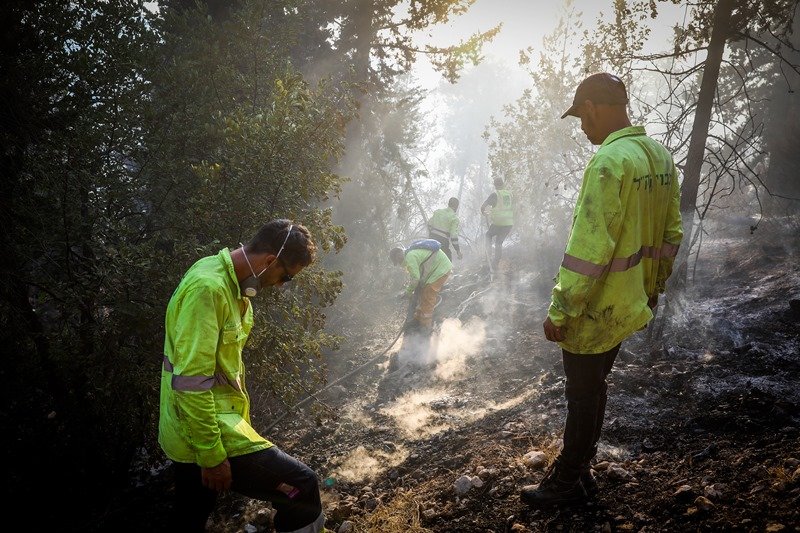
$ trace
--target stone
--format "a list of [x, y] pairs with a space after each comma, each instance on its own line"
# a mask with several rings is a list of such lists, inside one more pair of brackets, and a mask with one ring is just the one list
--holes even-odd
[[354, 531], [355, 523], [348, 520], [345, 520], [340, 526], [337, 531], [337, 533], [354, 533]]
[[681, 485], [673, 494], [674, 498], [679, 501], [686, 502], [691, 501], [695, 496], [694, 491], [690, 485]]
[[461, 496], [467, 493], [472, 487], [472, 481], [470, 477], [465, 475], [461, 475], [453, 484], [456, 495]]
[[704, 511], [708, 511], [712, 509], [715, 505], [709, 499], [704, 496], [699, 496], [694, 500], [694, 504], [701, 510]]
[[544, 452], [537, 450], [533, 450], [526, 453], [523, 457], [523, 463], [527, 466], [534, 469], [538, 469], [546, 467], [548, 462], [546, 454]]

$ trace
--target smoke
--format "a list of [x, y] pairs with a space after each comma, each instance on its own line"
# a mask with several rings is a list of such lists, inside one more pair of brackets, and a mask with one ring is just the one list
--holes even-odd
[[400, 397], [388, 407], [381, 410], [382, 413], [393, 418], [397, 424], [398, 428], [410, 439], [417, 439], [426, 437], [448, 429], [451, 425], [440, 423], [432, 423], [432, 421], [440, 416], [430, 405], [446, 396], [445, 390], [437, 389], [427, 389], [420, 391], [411, 391]]
[[466, 372], [466, 362], [468, 358], [480, 352], [485, 341], [485, 323], [481, 319], [474, 317], [464, 326], [458, 318], [449, 318], [443, 321], [435, 346], [435, 359], [437, 363], [435, 374], [439, 379], [448, 380], [463, 377]]
[[408, 365], [422, 367], [435, 366], [434, 375], [438, 378], [444, 380], [456, 379], [465, 375], [467, 358], [477, 354], [482, 350], [486, 337], [484, 320], [474, 316], [464, 325], [458, 318], [448, 318], [443, 321], [439, 330], [430, 335], [412, 332], [405, 335], [400, 349], [397, 354], [398, 366]]
[[342, 458], [339, 466], [331, 473], [331, 477], [346, 481], [358, 483], [373, 478], [386, 469], [401, 464], [409, 454], [407, 450], [401, 446], [394, 447], [390, 452], [378, 449], [369, 450], [363, 446], [358, 446], [357, 448]]

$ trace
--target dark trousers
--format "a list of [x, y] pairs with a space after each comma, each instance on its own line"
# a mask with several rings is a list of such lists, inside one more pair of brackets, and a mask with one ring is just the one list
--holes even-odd
[[[321, 515], [322, 508], [317, 477], [314, 471], [300, 461], [281, 451], [276, 445], [265, 450], [229, 458], [232, 475], [232, 490], [248, 497], [264, 501], [270, 501], [276, 511], [274, 522], [276, 531], [293, 531], [312, 523]], [[192, 463], [174, 463], [175, 481], [175, 531], [203, 532], [216, 503], [217, 492], [202, 486], [200, 466]], [[297, 493], [293, 495], [291, 489], [297, 489]]]
[[575, 475], [582, 470], [588, 469], [590, 461], [596, 454], [605, 412], [607, 397], [607, 379], [620, 348], [618, 345], [610, 350], [601, 354], [574, 354], [562, 349], [564, 371], [566, 376], [565, 394], [568, 405], [568, 410], [563, 439], [563, 446], [558, 463], [567, 471]]
[[512, 226], [497, 226], [492, 224], [487, 231], [486, 236], [486, 249], [490, 259], [492, 256], [492, 239], [495, 238], [493, 263], [496, 265], [502, 257], [502, 246], [505, 239], [510, 233]]
[[452, 252], [450, 248], [450, 239], [436, 234], [430, 233], [429, 238], [436, 240], [441, 244], [441, 249], [452, 262]]

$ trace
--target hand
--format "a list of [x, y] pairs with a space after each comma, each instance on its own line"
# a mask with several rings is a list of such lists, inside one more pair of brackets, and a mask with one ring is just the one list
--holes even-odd
[[208, 488], [219, 492], [229, 490], [232, 482], [232, 477], [229, 460], [226, 459], [216, 466], [207, 468], [201, 468], [202, 485]]
[[546, 339], [550, 341], [556, 342], [560, 342], [564, 341], [566, 337], [563, 328], [553, 324], [549, 316], [544, 320], [543, 327]]

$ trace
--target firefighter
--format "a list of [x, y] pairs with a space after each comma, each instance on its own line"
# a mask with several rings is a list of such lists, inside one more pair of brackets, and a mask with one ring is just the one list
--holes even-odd
[[459, 260], [463, 258], [458, 241], [459, 225], [459, 221], [457, 213], [459, 205], [459, 201], [456, 197], [451, 197], [448, 202], [448, 206], [435, 210], [428, 223], [429, 237], [440, 242], [442, 250], [452, 262], [452, 253], [450, 249], [450, 243], [456, 253]]
[[[494, 182], [495, 190], [484, 202], [481, 207], [481, 213], [489, 218], [490, 224], [486, 234], [486, 249], [487, 255], [496, 269], [502, 256], [502, 249], [503, 243], [513, 227], [513, 195], [509, 190], [505, 189], [504, 182], [501, 178], [495, 178]], [[494, 241], [494, 253], [492, 257], [493, 239]]]
[[598, 486], [591, 473], [590, 462], [596, 455], [607, 399], [607, 379], [623, 340], [650, 322], [660, 293], [664, 292], [683, 235], [680, 215], [678, 174], [672, 155], [663, 145], [648, 136], [643, 127], [631, 125], [626, 106], [628, 99], [624, 83], [615, 75], [600, 73], [588, 77], [577, 88], [572, 105], [561, 117], [574, 116], [581, 120], [581, 127], [590, 142], [599, 148], [586, 167], [574, 210], [572, 226], [543, 328], [547, 339], [560, 344], [566, 381], [567, 414], [561, 452], [539, 485], [523, 487], [521, 499], [534, 507], [580, 501], [596, 493]]
[[233, 250], [224, 247], [218, 254], [199, 259], [185, 274], [171, 298], [166, 310], [164, 354], [160, 387], [159, 442], [167, 457], [173, 461], [175, 485], [174, 523], [170, 529], [176, 531], [203, 531], [220, 492], [231, 490], [261, 500], [269, 500], [276, 511], [274, 522], [276, 531], [314, 533], [324, 532], [324, 520], [317, 475], [313, 470], [260, 435], [251, 425], [249, 398], [246, 389], [242, 351], [253, 325], [253, 310], [251, 300], [262, 288], [286, 284], [315, 259], [316, 248], [306, 228], [282, 218], [265, 224], [247, 244]]
[[396, 247], [390, 251], [390, 260], [394, 265], [404, 267], [408, 272], [410, 280], [405, 290], [405, 294], [410, 297], [415, 295], [416, 305], [411, 326], [429, 334], [432, 329], [433, 313], [440, 292], [452, 270], [452, 262], [442, 250], [439, 242], [432, 239], [421, 239], [413, 242], [408, 248]]

